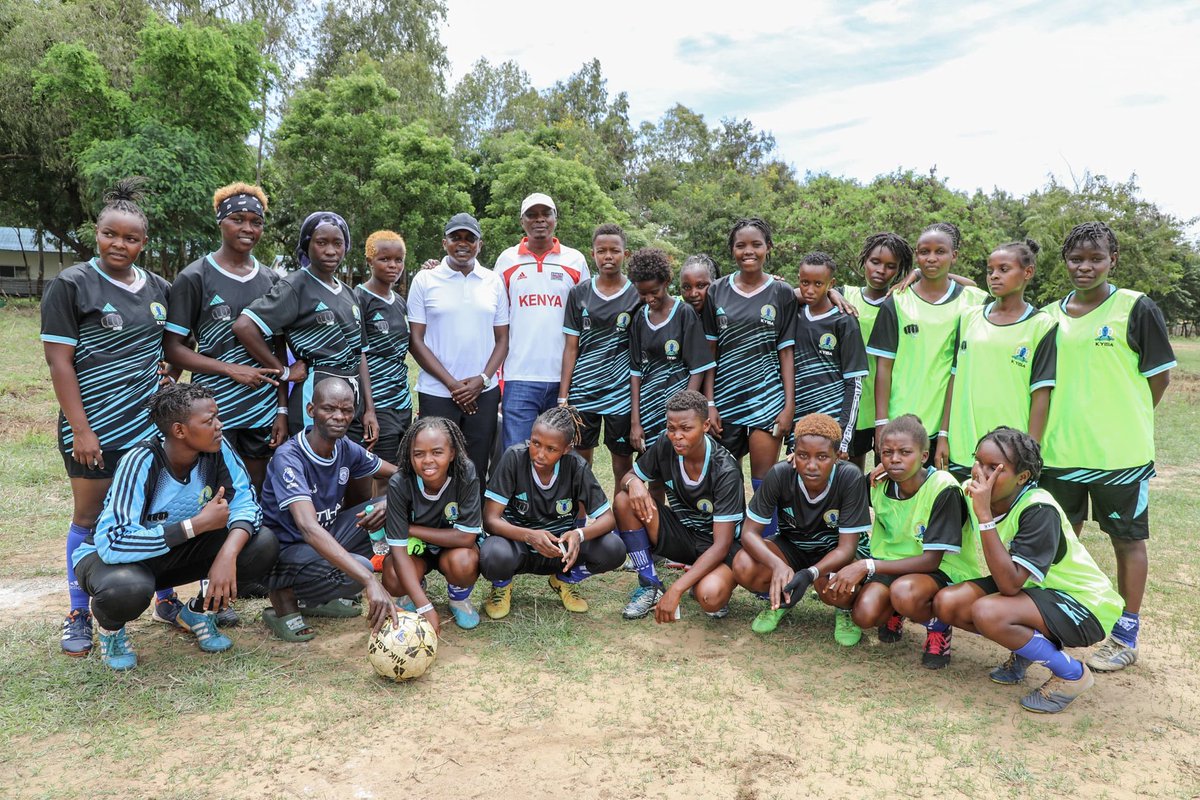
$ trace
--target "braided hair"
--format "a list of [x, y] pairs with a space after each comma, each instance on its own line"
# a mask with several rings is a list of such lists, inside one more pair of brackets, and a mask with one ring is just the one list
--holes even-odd
[[661, 283], [669, 283], [672, 276], [669, 258], [663, 249], [651, 247], [644, 247], [633, 253], [629, 260], [628, 277], [632, 282], [657, 281]]
[[698, 391], [684, 389], [673, 395], [666, 402], [666, 412], [678, 412], [691, 411], [697, 414], [701, 420], [708, 420], [708, 402], [706, 397]]
[[860, 270], [864, 268], [867, 260], [877, 248], [887, 248], [897, 260], [898, 268], [897, 275], [904, 275], [911, 271], [913, 263], [913, 251], [908, 242], [898, 234], [891, 232], [878, 232], [866, 238], [858, 258]]
[[999, 448], [1004, 457], [1013, 467], [1015, 475], [1028, 470], [1030, 476], [1028, 482], [1033, 484], [1039, 479], [1043, 466], [1043, 460], [1038, 442], [1025, 432], [1006, 426], [999, 426], [983, 436], [976, 445], [976, 451], [985, 441], [991, 441]]
[[1061, 248], [1061, 257], [1066, 261], [1068, 253], [1077, 246], [1087, 242], [1106, 246], [1110, 255], [1116, 255], [1118, 251], [1118, 242], [1114, 232], [1108, 225], [1099, 221], [1093, 221], [1076, 225], [1068, 234]]
[[147, 182], [146, 178], [137, 176], [120, 179], [114, 187], [103, 195], [103, 200], [105, 204], [97, 216], [97, 225], [106, 214], [113, 211], [131, 214], [139, 218], [143, 226], [143, 233], [148, 233], [148, 219], [139, 204], [144, 198], [143, 188]]
[[598, 237], [605, 235], [612, 235], [620, 238], [623, 249], [626, 245], [627, 239], [625, 232], [621, 226], [615, 223], [603, 223], [595, 228], [592, 237], [593, 244]]
[[162, 433], [166, 434], [174, 423], [185, 424], [192, 414], [192, 405], [197, 401], [211, 399], [215, 396], [211, 389], [205, 385], [190, 383], [170, 383], [159, 389], [143, 403], [151, 420]]
[[929, 451], [929, 434], [921, 420], [917, 415], [909, 413], [898, 416], [884, 425], [880, 433], [881, 443], [887, 436], [895, 434], [908, 435], [920, 451]]
[[681, 272], [693, 266], [699, 266], [705, 268], [708, 272], [712, 281], [718, 280], [720, 276], [718, 268], [714, 260], [706, 254], [701, 253], [688, 256], [681, 267], [680, 272]]
[[1040, 251], [1040, 245], [1034, 240], [1029, 237], [1021, 241], [1015, 241], [1000, 245], [992, 252], [1007, 251], [1013, 252], [1017, 257], [1022, 267], [1027, 267], [1036, 266], [1036, 260], [1037, 256]]
[[740, 218], [736, 220], [728, 236], [728, 250], [732, 253], [737, 233], [744, 228], [754, 228], [760, 231], [769, 250], [773, 247], [773, 243], [770, 226], [764, 219], [756, 217], [750, 217], [748, 218]]
[[952, 223], [946, 222], [936, 222], [924, 228], [921, 234], [923, 237], [926, 233], [933, 232], [937, 232], [948, 236], [951, 240], [953, 249], [958, 250], [961, 244], [961, 233], [958, 227]]
[[559, 405], [540, 414], [534, 422], [534, 426], [541, 425], [561, 433], [569, 446], [576, 446], [580, 439], [580, 432], [581, 420], [576, 410], [571, 405]]
[[[415, 474], [411, 456], [416, 437], [425, 430], [440, 430], [445, 433], [455, 452], [449, 471], [450, 477], [463, 482], [472, 466], [468, 456], [468, 451], [464, 435], [454, 422], [446, 418], [434, 416], [421, 416], [406, 430], [399, 447], [399, 452], [404, 457], [398, 458], [397, 470], [407, 478], [411, 478]], [[478, 480], [483, 481], [485, 476], [480, 475]]]

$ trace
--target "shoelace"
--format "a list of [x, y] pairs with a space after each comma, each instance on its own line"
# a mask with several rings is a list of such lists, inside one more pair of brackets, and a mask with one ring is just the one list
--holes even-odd
[[568, 595], [574, 599], [582, 599], [575, 584], [563, 583], [562, 582], [560, 591]]
[[130, 650], [126, 633], [123, 628], [110, 636], [101, 636], [101, 643], [103, 650], [103, 656], [111, 658], [117, 656], [126, 655]]
[[892, 615], [886, 624], [887, 630], [894, 633], [902, 630], [903, 626], [903, 618], [898, 615]]
[[502, 601], [505, 593], [505, 589], [493, 587], [491, 591], [487, 602], [493, 605]]
[[199, 641], [204, 641], [214, 636], [216, 632], [213, 618], [209, 615], [203, 615], [201, 621], [191, 627], [191, 631]]
[[946, 653], [949, 648], [949, 640], [943, 632], [933, 631], [929, 633], [927, 641], [927, 651], [936, 655], [941, 655]]

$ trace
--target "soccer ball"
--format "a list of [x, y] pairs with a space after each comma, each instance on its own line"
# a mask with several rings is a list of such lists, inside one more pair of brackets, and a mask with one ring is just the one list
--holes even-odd
[[404, 681], [419, 677], [431, 666], [436, 657], [438, 640], [437, 635], [428, 621], [421, 615], [398, 609], [399, 627], [394, 627], [389, 619], [378, 633], [370, 637], [367, 654], [368, 661], [379, 675], [397, 681]]

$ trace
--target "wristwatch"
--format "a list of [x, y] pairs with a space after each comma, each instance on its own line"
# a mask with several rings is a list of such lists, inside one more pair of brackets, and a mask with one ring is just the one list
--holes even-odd
[[486, 390], [492, 387], [492, 379], [486, 374], [481, 372], [479, 376], [483, 382], [483, 389]]

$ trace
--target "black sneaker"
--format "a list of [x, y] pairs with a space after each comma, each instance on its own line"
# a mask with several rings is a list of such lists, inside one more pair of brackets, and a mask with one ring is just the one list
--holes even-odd
[[942, 669], [950, 663], [951, 657], [951, 629], [944, 631], [928, 631], [922, 657], [922, 666], [929, 669]]
[[877, 630], [879, 642], [890, 644], [898, 642], [902, 638], [903, 630], [903, 616], [894, 613], [884, 625], [879, 626]]
[[64, 654], [71, 657], [86, 657], [93, 648], [93, 621], [89, 610], [85, 608], [72, 609], [62, 623], [61, 642], [61, 649]]

